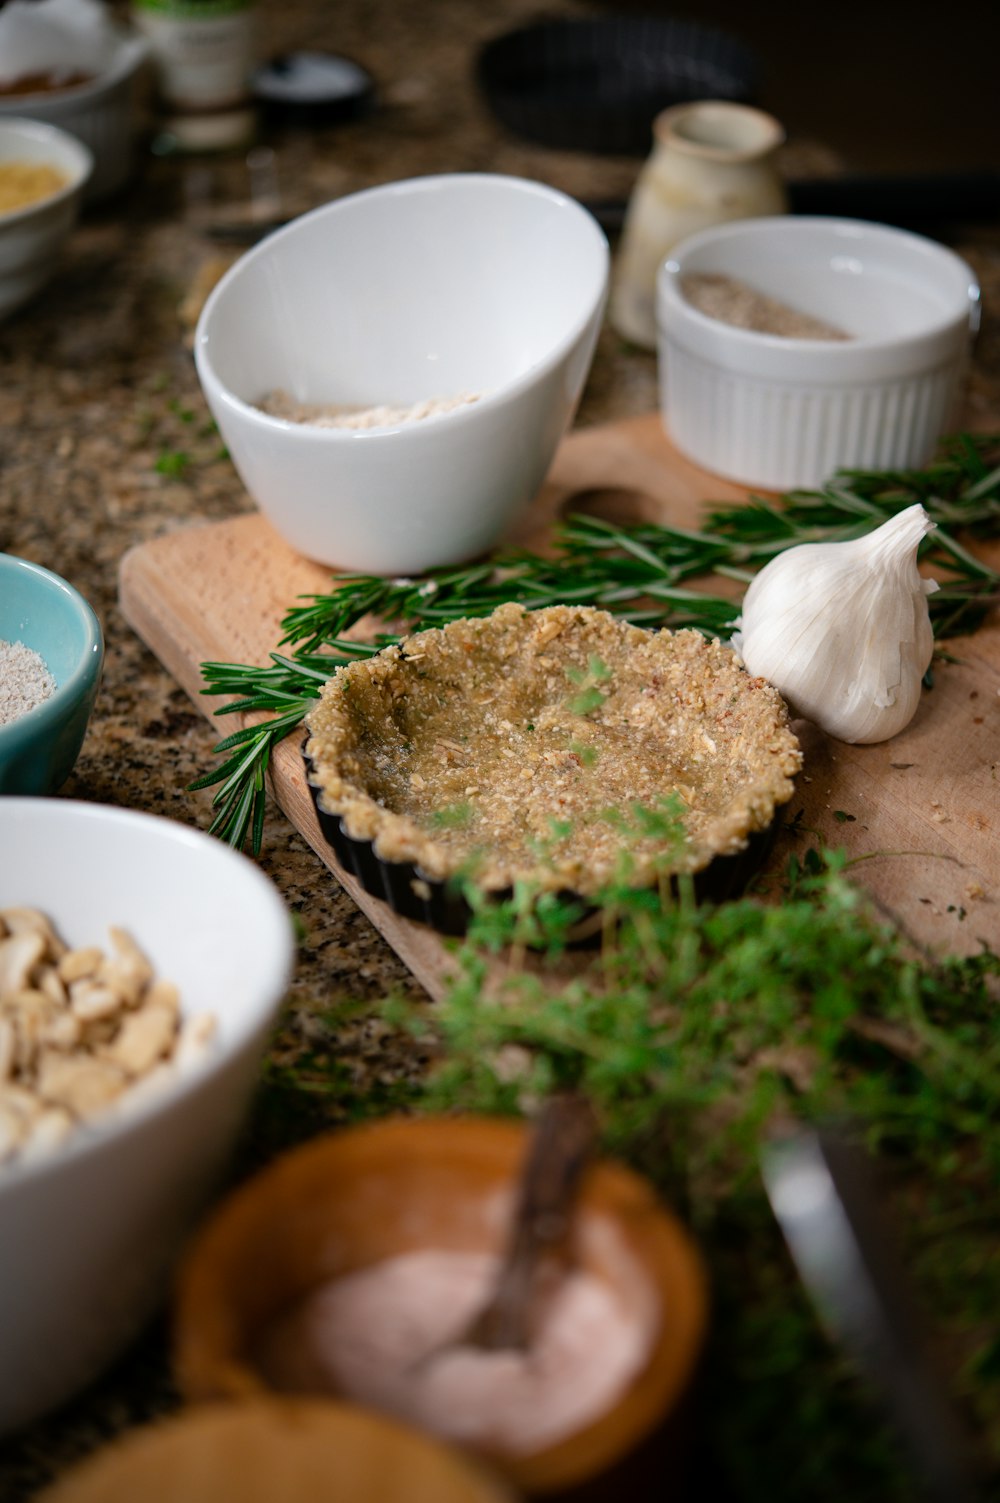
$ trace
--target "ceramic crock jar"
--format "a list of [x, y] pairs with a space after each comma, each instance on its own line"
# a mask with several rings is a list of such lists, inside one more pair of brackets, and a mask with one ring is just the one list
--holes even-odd
[[660, 113], [653, 123], [654, 148], [638, 176], [625, 216], [615, 272], [610, 309], [611, 322], [621, 335], [645, 349], [656, 348], [655, 291], [657, 269], [671, 248], [687, 236], [724, 221], [786, 213], [788, 199], [774, 163], [777, 150], [784, 140], [784, 129], [772, 116], [751, 107], [720, 101], [705, 101], [675, 106]]

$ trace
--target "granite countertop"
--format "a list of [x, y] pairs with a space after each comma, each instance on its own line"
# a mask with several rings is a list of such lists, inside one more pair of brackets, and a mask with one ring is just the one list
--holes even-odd
[[[135, 183], [121, 200], [87, 213], [71, 241], [60, 273], [37, 302], [0, 327], [0, 548], [37, 561], [75, 583], [99, 613], [107, 636], [107, 667], [91, 726], [65, 796], [146, 810], [205, 828], [211, 795], [187, 793], [186, 785], [210, 766], [214, 730], [124, 622], [116, 601], [118, 560], [132, 546], [198, 520], [229, 518], [252, 507], [209, 422], [190, 352], [192, 317], [201, 292], [230, 254], [192, 224], [187, 207], [208, 189], [222, 200], [245, 196], [247, 171], [242, 155], [196, 161], [143, 154]], [[336, 7], [288, 0], [263, 12], [263, 51], [309, 44], [363, 60], [378, 82], [379, 106], [370, 117], [335, 129], [269, 135], [290, 213], [375, 183], [440, 170], [496, 170], [541, 179], [589, 200], [623, 198], [633, 184], [638, 160], [550, 151], [518, 140], [492, 119], [476, 89], [470, 64], [481, 41], [537, 14], [535, 0], [496, 0], [488, 7], [448, 0], [426, 7], [391, 0], [340, 0]], [[261, 863], [301, 921], [302, 939], [295, 979], [270, 1058], [272, 1073], [303, 1050], [334, 1051], [347, 1090], [283, 1113], [258, 1109], [233, 1174], [240, 1174], [276, 1149], [350, 1112], [350, 1081], [390, 1080], [422, 1063], [365, 1012], [332, 1035], [323, 1013], [344, 997], [371, 1003], [393, 990], [419, 995], [405, 968], [279, 813], [270, 813]], [[113, 1434], [174, 1406], [164, 1327], [158, 1323], [93, 1390], [6, 1443], [0, 1457], [0, 1499], [13, 1503]], [[1000, 429], [1000, 337], [992, 308], [1000, 306], [1000, 237], [993, 228], [951, 236], [981, 277], [987, 310], [970, 385], [968, 420], [976, 427]], [[581, 425], [652, 411], [657, 402], [655, 358], [632, 349], [605, 327], [578, 420]], [[782, 159], [788, 176], [833, 173], [839, 165], [835, 152], [792, 133]], [[593, 14], [594, 7], [565, 0], [547, 13]]]

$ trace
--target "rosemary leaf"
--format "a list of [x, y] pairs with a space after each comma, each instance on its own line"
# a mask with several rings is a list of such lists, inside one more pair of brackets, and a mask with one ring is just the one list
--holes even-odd
[[222, 740], [214, 750], [221, 755], [246, 743], [251, 750], [190, 785], [193, 790], [221, 783], [214, 829], [238, 846], [249, 836], [256, 853], [261, 838], [265, 774], [273, 747], [299, 724], [327, 678], [340, 666], [375, 653], [400, 637], [383, 632], [370, 641], [354, 641], [344, 635], [369, 617], [398, 625], [402, 631], [438, 627], [461, 618], [487, 615], [504, 602], [516, 599], [532, 610], [559, 603], [590, 604], [642, 626], [688, 627], [726, 640], [735, 627], [739, 601], [709, 592], [712, 578], [746, 584], [766, 562], [791, 545], [853, 539], [918, 501], [937, 526], [922, 542], [920, 556], [942, 576], [942, 588], [928, 599], [931, 621], [937, 639], [973, 630], [998, 598], [1000, 574], [969, 551], [957, 533], [980, 539], [1000, 536], [1000, 435], [958, 435], [944, 441], [934, 462], [919, 470], [841, 471], [819, 490], [796, 490], [777, 498], [751, 496], [746, 503], [708, 504], [703, 528], [687, 529], [649, 523], [628, 527], [588, 515], [570, 517], [556, 529], [551, 557], [512, 548], [466, 566], [448, 566], [421, 579], [334, 575], [330, 593], [302, 595], [282, 617], [280, 646], [290, 651], [270, 653], [268, 666], [203, 663], [204, 694], [236, 697], [214, 714], [275, 712], [274, 718]]

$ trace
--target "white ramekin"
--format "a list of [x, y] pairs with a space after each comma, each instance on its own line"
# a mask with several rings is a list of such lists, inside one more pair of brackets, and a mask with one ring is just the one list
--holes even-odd
[[[970, 268], [959, 256], [922, 236], [876, 224], [834, 218], [780, 216], [721, 225], [677, 244], [659, 271], [657, 294], [661, 404], [666, 430], [678, 449], [705, 469], [750, 486], [781, 490], [822, 485], [839, 468], [898, 469], [923, 463], [955, 416], [960, 382], [979, 315], [979, 288]], [[725, 275], [846, 331], [846, 342], [793, 339], [743, 330], [701, 313], [682, 294], [682, 279], [693, 272]]]

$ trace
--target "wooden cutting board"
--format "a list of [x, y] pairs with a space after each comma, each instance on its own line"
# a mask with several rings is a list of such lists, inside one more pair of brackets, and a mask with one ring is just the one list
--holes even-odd
[[[862, 860], [853, 873], [891, 917], [921, 944], [968, 954], [984, 941], [1000, 945], [1000, 620], [995, 615], [976, 635], [949, 645], [957, 662], [941, 665], [910, 727], [887, 744], [854, 747], [831, 740], [811, 727], [799, 724], [806, 760], [790, 810], [800, 829]], [[202, 661], [263, 662], [279, 642], [281, 617], [298, 595], [327, 592], [331, 571], [294, 554], [261, 516], [254, 514], [219, 523], [192, 526], [138, 546], [125, 555], [120, 568], [120, 604], [127, 621], [209, 717], [220, 701], [200, 694]], [[565, 439], [545, 487], [513, 536], [521, 543], [543, 548], [559, 515], [583, 509], [620, 519], [651, 519], [691, 527], [700, 525], [703, 502], [743, 499], [747, 492], [696, 469], [669, 445], [656, 414], [579, 431]], [[288, 817], [431, 994], [439, 995], [447, 968], [447, 951], [437, 935], [394, 914], [338, 866], [318, 829], [300, 757], [298, 735], [279, 745], [273, 764], [273, 794]], [[806, 838], [779, 841], [769, 870], [782, 871], [792, 848], [805, 849]], [[221, 736], [235, 728], [234, 722], [215, 720]], [[992, 562], [1000, 567], [1000, 545], [991, 546]]]

